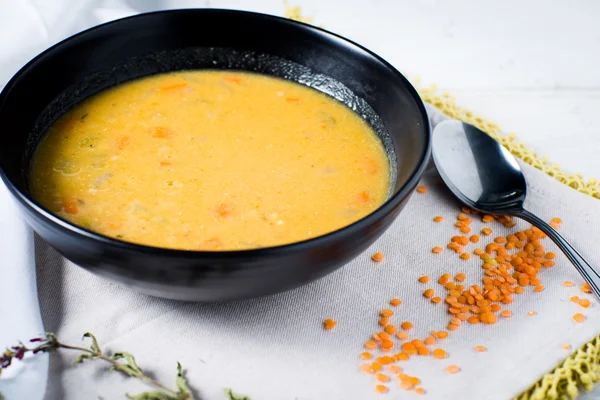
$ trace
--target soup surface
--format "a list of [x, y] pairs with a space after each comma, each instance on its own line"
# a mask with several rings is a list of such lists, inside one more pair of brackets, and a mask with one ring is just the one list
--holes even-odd
[[188, 71], [151, 76], [116, 86], [91, 97], [70, 110], [51, 126], [34, 153], [30, 174], [31, 189], [34, 199], [58, 216], [90, 230], [127, 241], [159, 247], [196, 250], [225, 250], [267, 247], [300, 241], [339, 229], [367, 215], [384, 202], [388, 193], [390, 171], [387, 157], [379, 138], [366, 122], [343, 104], [317, 91], [293, 82], [257, 74], [228, 71]]

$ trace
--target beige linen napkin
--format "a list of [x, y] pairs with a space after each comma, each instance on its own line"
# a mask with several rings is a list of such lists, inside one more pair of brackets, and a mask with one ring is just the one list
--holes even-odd
[[[63, 341], [79, 343], [84, 332], [89, 331], [97, 335], [102, 346], [113, 351], [125, 350], [134, 353], [139, 363], [163, 382], [173, 382], [177, 360], [183, 364], [191, 383], [203, 400], [225, 399], [223, 388], [231, 388], [256, 400], [360, 399], [383, 398], [374, 392], [375, 376], [360, 371], [360, 354], [371, 334], [379, 330], [378, 314], [381, 309], [394, 308], [393, 324], [412, 321], [411, 338], [424, 339], [430, 330], [444, 330], [450, 317], [442, 304], [434, 305], [421, 294], [429, 286], [442, 294], [442, 288], [435, 282], [442, 273], [467, 273], [467, 284], [480, 283], [483, 272], [479, 258], [464, 261], [445, 247], [451, 236], [459, 234], [454, 226], [459, 206], [442, 185], [436, 183], [435, 171], [430, 169], [422, 182], [430, 189], [424, 194], [415, 193], [398, 219], [382, 238], [355, 260], [331, 275], [296, 290], [260, 299], [226, 304], [201, 304], [167, 301], [142, 295], [96, 277], [66, 261], [39, 239], [36, 243], [39, 293], [45, 329], [57, 333]], [[430, 399], [508, 399], [520, 393], [571, 353], [562, 346], [568, 344], [575, 349], [600, 332], [600, 303], [591, 295], [582, 294], [578, 289], [583, 279], [548, 239], [543, 239], [546, 250], [557, 252], [556, 265], [539, 273], [545, 291], [534, 293], [531, 286], [511, 304], [512, 318], [500, 318], [495, 325], [465, 325], [433, 346], [445, 349], [449, 356], [442, 360], [431, 357], [415, 357], [398, 363], [408, 375], [419, 377]], [[595, 265], [600, 265], [597, 244], [600, 233], [600, 202], [574, 191], [527, 165], [522, 165], [529, 183], [528, 208], [546, 220], [556, 217], [563, 218], [561, 232]], [[62, 352], [52, 356], [47, 399], [119, 399], [126, 393], [137, 393], [145, 388], [133, 380], [108, 372], [96, 362], [72, 366], [73, 354]], [[399, 389], [399, 380], [392, 378], [388, 398], [412, 398], [418, 395]], [[584, 309], [568, 300], [574, 295], [591, 299], [591, 307]], [[331, 317], [339, 322], [333, 331], [324, 331], [321, 321]], [[469, 252], [490, 242], [496, 234], [468, 246]], [[385, 253], [384, 262], [374, 263], [370, 257], [376, 250]], [[572, 315], [582, 311], [588, 319], [583, 323], [573, 322]], [[457, 375], [445, 372], [448, 365], [458, 365], [461, 370]], [[432, 276], [431, 283], [422, 284], [417, 281], [422, 274]], [[396, 297], [403, 301], [397, 308], [389, 307], [389, 300]], [[509, 229], [491, 224], [496, 233], [508, 234]], [[483, 225], [477, 217], [473, 223], [474, 232], [478, 232]], [[478, 353], [472, 348], [477, 345], [487, 346], [488, 352]], [[431, 250], [435, 245], [444, 247], [443, 253], [436, 255]], [[446, 217], [442, 224], [431, 221], [437, 214]], [[576, 287], [563, 287], [565, 280], [575, 281]], [[514, 230], [530, 226], [519, 220]], [[434, 113], [435, 122], [444, 117]]]

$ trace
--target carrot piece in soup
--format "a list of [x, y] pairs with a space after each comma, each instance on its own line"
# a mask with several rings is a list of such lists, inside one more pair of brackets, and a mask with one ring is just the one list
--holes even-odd
[[123, 150], [129, 143], [129, 137], [127, 136], [123, 136], [125, 137], [121, 137], [117, 142], [117, 146], [118, 150]]
[[190, 85], [186, 82], [172, 82], [164, 85], [159, 88], [163, 92], [171, 92], [176, 91], [180, 89], [184, 89]]
[[76, 214], [79, 212], [77, 200], [72, 199], [68, 199], [64, 201], [63, 206], [64, 209], [66, 213], [71, 214]]
[[172, 131], [167, 128], [161, 127], [155, 127], [150, 129], [150, 133], [152, 137], [157, 138], [167, 138], [171, 136], [172, 135]]
[[228, 75], [223, 78], [223, 79], [228, 82], [238, 84], [242, 82], [242, 78], [234, 75]]

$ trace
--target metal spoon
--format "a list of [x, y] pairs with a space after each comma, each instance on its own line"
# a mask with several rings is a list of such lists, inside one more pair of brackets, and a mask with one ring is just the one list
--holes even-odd
[[525, 178], [514, 156], [500, 144], [484, 132], [469, 124], [454, 120], [447, 120], [440, 123], [435, 127], [433, 137], [433, 158], [437, 169], [444, 182], [457, 198], [471, 208], [490, 214], [512, 215], [524, 219], [541, 230], [556, 243], [577, 269], [596, 295], [600, 296], [600, 272], [589, 264], [555, 229], [532, 213], [524, 209], [523, 205], [525, 200], [527, 187]]

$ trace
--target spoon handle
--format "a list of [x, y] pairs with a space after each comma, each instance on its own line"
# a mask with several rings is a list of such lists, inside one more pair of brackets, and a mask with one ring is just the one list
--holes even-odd
[[600, 297], [600, 274], [599, 270], [593, 267], [580, 255], [578, 251], [571, 246], [569, 242], [562, 237], [558, 232], [547, 223], [527, 210], [523, 210], [515, 215], [535, 225], [548, 236], [561, 250], [568, 258], [591, 287], [593, 292]]

